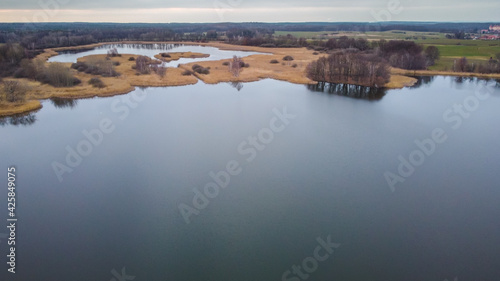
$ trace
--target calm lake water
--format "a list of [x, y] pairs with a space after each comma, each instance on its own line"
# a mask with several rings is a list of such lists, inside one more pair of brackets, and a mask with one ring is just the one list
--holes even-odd
[[[3, 119], [0, 133], [1, 182], [6, 183], [6, 170], [9, 165], [17, 166], [17, 210], [18, 216], [17, 275], [0, 272], [1, 280], [118, 280], [122, 273], [135, 280], [306, 280], [416, 280], [498, 280], [500, 276], [500, 227], [499, 150], [500, 88], [496, 81], [442, 77], [420, 79], [416, 87], [384, 92], [355, 87], [310, 87], [271, 80], [241, 84], [196, 85], [181, 87], [139, 89], [126, 95], [73, 101], [63, 100], [44, 101], [42, 110], [27, 117]], [[197, 202], [205, 208], [190, 216], [188, 225], [178, 206], [193, 206], [194, 188], [202, 192], [208, 183], [210, 198]], [[229, 177], [229, 183], [216, 194], [211, 172], [227, 171], [228, 162], [238, 173]], [[6, 265], [7, 243], [0, 235], [0, 262]], [[61, 183], [53, 167], [56, 162], [73, 171], [62, 175]], [[0, 204], [2, 219], [7, 217], [6, 186]], [[336, 243], [332, 253], [323, 249], [317, 239]], [[396, 181], [393, 190], [385, 177], [389, 173], [405, 182]], [[98, 130], [90, 142], [84, 133]], [[80, 150], [85, 156], [67, 156]], [[406, 162], [400, 174], [397, 168]]]
[[164, 66], [171, 67], [177, 67], [178, 64], [190, 63], [196, 61], [209, 61], [227, 59], [231, 58], [234, 56], [244, 57], [256, 54], [261, 54], [263, 53], [240, 51], [231, 51], [221, 50], [215, 47], [174, 44], [107, 44], [89, 50], [74, 52], [76, 51], [71, 51], [61, 52], [60, 55], [50, 58], [48, 62], [65, 62], [76, 63], [78, 58], [90, 55], [105, 54], [111, 49], [116, 48], [119, 54], [140, 54], [155, 59], [154, 56], [160, 53], [167, 52], [196, 52], [210, 55], [210, 57], [193, 59], [189, 58], [184, 58], [164, 64]]

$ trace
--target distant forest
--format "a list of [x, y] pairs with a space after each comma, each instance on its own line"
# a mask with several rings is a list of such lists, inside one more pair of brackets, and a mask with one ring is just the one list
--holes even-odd
[[[344, 31], [383, 31], [396, 30], [455, 33], [460, 32], [475, 32], [488, 27], [491, 23], [437, 23], [403, 22], [365, 23], [319, 23], [186, 23], [148, 24], [132, 23], [128, 24], [114, 23], [0, 23], [0, 43], [19, 43], [27, 49], [37, 49], [83, 45], [102, 42], [123, 41], [209, 41], [218, 40], [223, 33], [226, 41], [259, 38], [261, 44], [275, 44], [267, 40], [277, 31], [323, 31], [327, 32]], [[286, 45], [286, 42], [277, 42], [282, 45]]]
[[[389, 76], [389, 67], [394, 67], [411, 70], [421, 70], [433, 65], [440, 58], [439, 50], [434, 46], [423, 47], [412, 41], [392, 40], [369, 41], [361, 38], [355, 39], [344, 36], [327, 40], [308, 40], [290, 35], [275, 36], [275, 31], [375, 31], [398, 30], [458, 33], [472, 32], [488, 27], [490, 23], [420, 23], [390, 22], [381, 24], [371, 23], [212, 23], [132, 24], [102, 23], [0, 23], [0, 77], [13, 76], [17, 78], [29, 78], [58, 87], [72, 86], [82, 82], [71, 75], [68, 69], [57, 66], [47, 67], [33, 58], [47, 48], [78, 46], [90, 44], [123, 41], [143, 41], [158, 42], [187, 41], [196, 42], [223, 41], [230, 44], [253, 46], [290, 48], [295, 47], [306, 47], [314, 51], [314, 55], [325, 54], [329, 56], [320, 58], [309, 66], [307, 70], [308, 77], [315, 81], [334, 83], [341, 81], [351, 81], [358, 84], [380, 86], [388, 82]], [[466, 58], [460, 59], [455, 66], [455, 71], [465, 72], [500, 73], [500, 61], [492, 57], [486, 64], [468, 63]], [[104, 72], [114, 77], [111, 66], [103, 66]], [[89, 66], [80, 65], [75, 67], [85, 71]]]

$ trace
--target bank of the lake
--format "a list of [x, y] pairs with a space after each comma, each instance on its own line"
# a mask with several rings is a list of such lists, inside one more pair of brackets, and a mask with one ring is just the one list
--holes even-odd
[[[200, 80], [207, 84], [214, 84], [226, 82], [252, 82], [264, 79], [272, 79], [305, 85], [318, 83], [308, 78], [305, 73], [308, 64], [327, 54], [320, 54], [306, 48], [271, 48], [234, 45], [218, 42], [201, 43], [195, 42], [123, 42], [102, 43], [80, 46], [47, 49], [37, 57], [49, 64], [48, 60], [62, 52], [72, 51], [77, 52], [115, 44], [164, 44], [212, 47], [228, 51], [259, 52], [242, 58], [250, 67], [242, 68], [238, 76], [234, 76], [223, 63], [231, 59], [197, 61], [180, 64], [176, 67], [167, 67], [166, 75], [162, 77], [154, 73], [137, 75], [136, 71], [131, 68], [136, 62], [128, 59], [132, 57], [137, 58], [139, 54], [124, 54], [110, 59], [119, 64], [116, 69], [121, 75], [117, 77], [100, 78], [107, 87], [101, 88], [95, 88], [87, 82], [95, 76], [71, 69], [72, 74], [83, 82], [79, 86], [59, 88], [24, 79], [32, 87], [27, 96], [27, 104], [8, 104], [0, 105], [0, 115], [9, 115], [23, 113], [38, 109], [34, 101], [52, 98], [80, 98], [103, 97], [129, 93], [137, 87], [149, 87], [182, 86], [196, 84]], [[384, 87], [388, 89], [398, 89], [413, 86], [418, 80], [410, 76], [434, 75], [457, 76], [469, 76], [489, 78], [500, 78], [500, 74], [492, 74], [488, 75], [472, 73], [463, 73], [432, 71], [411, 71], [392, 68], [390, 81]], [[207, 54], [191, 52], [171, 52], [171, 58], [164, 58], [160, 55], [164, 52], [159, 52], [154, 57], [165, 62], [173, 61], [183, 58], [207, 58]], [[203, 74], [183, 75], [188, 70], [192, 70], [193, 64], [198, 64], [205, 68], [210, 68], [210, 74]], [[79, 58], [78, 61], [85, 61], [91, 58], [104, 59], [106, 55], [95, 55]], [[286, 56], [292, 56], [294, 61], [286, 61], [282, 59]], [[271, 64], [271, 60], [276, 60], [280, 63]], [[69, 67], [71, 63], [65, 63]]]

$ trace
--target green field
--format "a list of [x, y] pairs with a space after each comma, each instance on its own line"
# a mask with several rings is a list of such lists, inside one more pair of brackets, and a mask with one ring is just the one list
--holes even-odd
[[462, 57], [466, 57], [470, 63], [484, 63], [492, 57], [495, 58], [496, 54], [500, 53], [500, 41], [467, 40], [447, 39], [442, 39], [440, 40], [416, 40], [417, 43], [421, 44], [425, 47], [432, 45], [436, 46], [440, 50], [441, 58], [434, 66], [430, 67], [431, 70], [451, 70], [455, 60]]
[[393, 30], [395, 31], [375, 32], [346, 32], [342, 31], [338, 32], [316, 32], [286, 31], [276, 31], [275, 34], [277, 36], [285, 36], [289, 34], [299, 38], [302, 37], [308, 39], [324, 39], [337, 38], [342, 36], [346, 36], [354, 38], [364, 38], [368, 40], [378, 40], [382, 39], [393, 40], [397, 39], [402, 40], [408, 39], [409, 40], [424, 40], [423, 37], [427, 40], [432, 39], [445, 39], [445, 34], [433, 32], [421, 32], [401, 31]]
[[480, 59], [488, 59], [491, 57], [495, 57], [495, 54], [500, 53], [500, 41], [467, 40], [444, 39], [442, 40], [417, 40], [416, 42], [425, 46], [435, 45], [440, 51], [442, 56], [457, 57], [468, 57]]
[[441, 59], [433, 66], [429, 68], [432, 70], [451, 70], [455, 60], [462, 57], [466, 57], [471, 63], [484, 63], [491, 57], [495, 58], [496, 54], [500, 53], [500, 41], [467, 40], [451, 39], [447, 39], [444, 33], [421, 32], [399, 31], [373, 32], [368, 32], [364, 33], [358, 32], [299, 32], [277, 31], [275, 33], [276, 36], [290, 34], [296, 37], [303, 37], [309, 39], [315, 39], [324, 40], [346, 36], [354, 38], [364, 38], [368, 40], [378, 40], [382, 39], [391, 40], [411, 40], [426, 47], [433, 45], [440, 49]]

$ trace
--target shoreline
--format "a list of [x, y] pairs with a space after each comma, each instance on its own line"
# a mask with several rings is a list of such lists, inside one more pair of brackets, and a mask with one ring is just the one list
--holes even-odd
[[7, 105], [6, 107], [0, 109], [0, 117], [7, 117], [16, 115], [21, 114], [28, 114], [39, 110], [43, 107], [40, 101], [41, 100], [29, 100], [24, 103], [11, 105]]
[[[244, 62], [249, 64], [249, 68], [241, 68], [239, 76], [235, 77], [223, 63], [232, 60], [228, 59], [196, 62], [181, 64], [177, 67], [168, 67], [166, 75], [162, 77], [155, 74], [145, 74], [139, 75], [131, 68], [136, 62], [127, 60], [131, 57], [136, 58], [140, 55], [130, 54], [122, 54], [118, 57], [111, 57], [111, 61], [120, 62], [116, 69], [121, 75], [117, 77], [99, 77], [107, 87], [100, 89], [92, 86], [87, 82], [96, 75], [87, 74], [71, 69], [73, 75], [82, 81], [81, 85], [65, 88], [56, 88], [39, 82], [23, 79], [9, 78], [9, 80], [23, 80], [34, 89], [29, 91], [27, 95], [27, 102], [19, 105], [0, 105], [0, 117], [30, 112], [42, 108], [40, 100], [55, 98], [81, 98], [104, 97], [126, 94], [132, 91], [137, 87], [163, 87], [195, 85], [200, 80], [207, 84], [215, 84], [229, 82], [253, 82], [265, 79], [271, 79], [305, 85], [318, 83], [306, 77], [305, 72], [307, 65], [325, 54], [314, 54], [314, 51], [303, 48], [270, 48], [251, 46], [232, 45], [220, 42], [199, 43], [195, 42], [171, 42], [124, 41], [120, 42], [109, 42], [78, 46], [45, 49], [36, 59], [41, 59], [48, 65], [48, 59], [64, 51], [75, 51], [115, 44], [176, 44], [215, 47], [221, 50], [257, 52], [262, 53], [252, 55], [242, 58]], [[414, 71], [392, 68], [390, 81], [383, 87], [389, 89], [399, 89], [412, 86], [417, 82], [416, 78], [409, 76], [446, 76], [471, 77], [500, 78], [500, 74], [461, 73], [421, 70]], [[182, 73], [187, 70], [192, 71], [193, 64], [198, 64], [206, 68], [210, 67], [210, 74], [193, 73], [193, 75], [186, 76]], [[80, 58], [77, 61], [85, 61], [91, 58], [105, 59], [105, 55], [92, 55]], [[283, 61], [284, 56], [292, 56], [294, 61]], [[277, 60], [281, 63], [271, 65], [270, 60]], [[154, 56], [159, 59], [161, 52]], [[192, 53], [186, 52], [190, 57]], [[65, 63], [68, 67], [71, 63]]]

